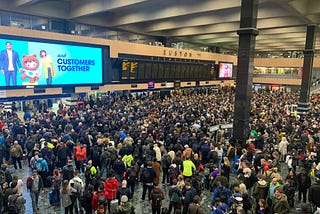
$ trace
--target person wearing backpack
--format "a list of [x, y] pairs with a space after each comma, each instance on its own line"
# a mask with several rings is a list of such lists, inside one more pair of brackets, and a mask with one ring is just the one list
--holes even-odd
[[[37, 171], [39, 176], [41, 177], [42, 181], [45, 182], [46, 182], [48, 170], [48, 166], [46, 160], [42, 158], [41, 152], [40, 154], [39, 154], [35, 156], [34, 167], [36, 171]], [[47, 185], [45, 183], [43, 184], [45, 184], [46, 187]]]
[[211, 205], [214, 206], [216, 199], [216, 198], [220, 198], [221, 202], [224, 203], [228, 203], [229, 200], [231, 196], [231, 193], [229, 189], [224, 186], [219, 182], [217, 182], [217, 186], [214, 191], [213, 194]]
[[154, 186], [153, 190], [152, 190], [150, 195], [151, 199], [152, 214], [160, 214], [162, 203], [163, 198], [164, 200], [164, 194], [163, 190], [159, 187], [158, 183], [155, 183]]
[[185, 191], [183, 193], [183, 212], [181, 213], [186, 214], [187, 214], [189, 205], [193, 202], [193, 199], [196, 194], [196, 190], [191, 186], [190, 182], [186, 182], [185, 185]]
[[148, 199], [151, 200], [150, 196], [151, 190], [152, 192], [154, 179], [156, 177], [156, 173], [152, 167], [152, 164], [149, 160], [146, 168], [142, 169], [141, 173], [140, 180], [141, 181], [143, 185], [143, 189], [142, 196], [141, 200], [144, 201], [145, 199], [146, 193], [148, 189]]
[[76, 212], [76, 213], [80, 213], [81, 206], [80, 205], [80, 196], [84, 195], [83, 194], [84, 188], [84, 183], [80, 177], [79, 176], [79, 171], [76, 169], [74, 172], [74, 176], [69, 182], [70, 186], [74, 188], [75, 189], [74, 198], [75, 198], [74, 205]]
[[25, 212], [25, 207], [26, 201], [21, 194], [18, 193], [18, 189], [16, 188], [15, 187], [12, 191], [12, 193], [8, 198], [8, 214], [24, 214]]
[[104, 209], [105, 213], [108, 209], [108, 204], [106, 195], [105, 191], [104, 186], [103, 184], [100, 184], [98, 188], [98, 191], [93, 194], [91, 205], [93, 211], [95, 211], [97, 210], [99, 206], [103, 205], [104, 207]]
[[70, 181], [74, 176], [74, 169], [73, 162], [70, 158], [67, 162], [67, 166], [66, 164], [62, 169], [61, 174], [62, 172], [62, 178], [63, 180], [67, 180]]
[[131, 197], [133, 197], [136, 181], [137, 183], [138, 174], [135, 168], [135, 165], [132, 165], [131, 167], [127, 169], [125, 178], [127, 181], [127, 185], [130, 190], [131, 194]]
[[174, 213], [175, 213], [177, 209], [181, 208], [181, 204], [182, 200], [181, 201], [182, 194], [178, 185], [177, 184], [177, 179], [175, 179], [172, 181], [173, 185], [169, 187], [169, 197], [170, 201], [169, 208], [169, 213], [171, 213], [172, 208], [174, 209]]
[[30, 190], [30, 195], [32, 203], [33, 212], [36, 213], [37, 213], [38, 207], [38, 201], [40, 193], [40, 192], [44, 193], [43, 184], [42, 178], [39, 176], [36, 170], [33, 170], [32, 175], [27, 178], [26, 185], [29, 192]]
[[[56, 170], [55, 169], [54, 174], [52, 181], [52, 193], [49, 192], [49, 200], [51, 205], [60, 205], [60, 190], [62, 182], [62, 179], [58, 170]], [[50, 199], [50, 194], [52, 194], [51, 198]]]
[[165, 151], [164, 150], [164, 155], [162, 155], [161, 159], [162, 175], [163, 173], [162, 182], [163, 184], [168, 183], [169, 183], [169, 178], [168, 171], [170, 166], [172, 162], [171, 156]]

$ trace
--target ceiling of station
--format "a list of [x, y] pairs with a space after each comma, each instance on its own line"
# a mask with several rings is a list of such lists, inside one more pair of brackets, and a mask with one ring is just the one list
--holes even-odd
[[[60, 18], [80, 23], [112, 28], [129, 32], [162, 37], [180, 41], [201, 44], [205, 46], [210, 46], [233, 50], [237, 50], [239, 37], [236, 33], [240, 25], [240, 14], [241, 0], [0, 0], [0, 9], [15, 12], [53, 18]], [[307, 24], [320, 24], [320, 0], [259, 0], [258, 16], [257, 27], [259, 31], [256, 44], [256, 52], [284, 51], [289, 50], [304, 50]], [[316, 49], [320, 51], [320, 36], [317, 36], [316, 45]]]

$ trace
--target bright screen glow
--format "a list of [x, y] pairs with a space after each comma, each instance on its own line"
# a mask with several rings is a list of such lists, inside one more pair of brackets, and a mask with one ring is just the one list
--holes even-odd
[[37, 42], [24, 40], [0, 39], [0, 86], [8, 87], [23, 86], [48, 86], [71, 85], [81, 85], [102, 84], [103, 78], [102, 48], [98, 47], [72, 45], [52, 43]]
[[148, 88], [154, 88], [154, 84], [156, 84], [152, 81], [151, 81], [149, 82], [148, 83]]
[[219, 78], [230, 78], [232, 77], [233, 65], [232, 63], [221, 63], [220, 61], [219, 66]]

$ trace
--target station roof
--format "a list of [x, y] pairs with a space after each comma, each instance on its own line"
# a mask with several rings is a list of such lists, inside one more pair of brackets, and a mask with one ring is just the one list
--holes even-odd
[[[241, 0], [0, 0], [0, 9], [15, 12], [53, 18], [60, 18], [80, 23], [112, 28], [129, 32], [162, 37], [178, 41], [188, 42], [227, 49], [236, 51], [238, 47], [238, 38], [237, 31], [240, 25], [240, 14]], [[259, 0], [258, 18], [257, 25], [259, 32], [256, 44], [256, 52], [262, 52], [286, 50], [304, 50], [307, 24], [320, 24], [320, 0]], [[320, 51], [320, 37], [317, 35], [316, 49]]]

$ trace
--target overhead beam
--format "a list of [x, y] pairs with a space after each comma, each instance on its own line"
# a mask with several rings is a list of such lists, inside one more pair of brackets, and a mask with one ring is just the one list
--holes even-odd
[[109, 1], [103, 0], [96, 0], [92, 1], [84, 0], [80, 0], [78, 1], [73, 3], [69, 18], [72, 19], [78, 18], [80, 17], [93, 15], [114, 10], [121, 8], [129, 7], [133, 5], [143, 3], [151, 0], [129, 0], [131, 1], [125, 0], [107, 0]]
[[240, 7], [240, 2], [236, 0], [227, 0], [229, 1], [221, 0], [214, 0], [216, 1], [208, 0], [197, 1], [191, 0], [184, 0], [182, 4], [178, 4], [174, 1], [165, 2], [165, 4], [161, 4], [156, 7], [145, 8], [141, 8], [138, 10], [134, 10], [126, 11], [126, 13], [115, 14], [106, 18], [109, 20], [107, 24], [109, 26], [114, 26], [114, 27], [123, 25], [156, 20], [176, 17], [183, 16], [187, 14], [190, 15], [195, 14], [193, 15], [198, 15], [202, 13], [236, 7]]

